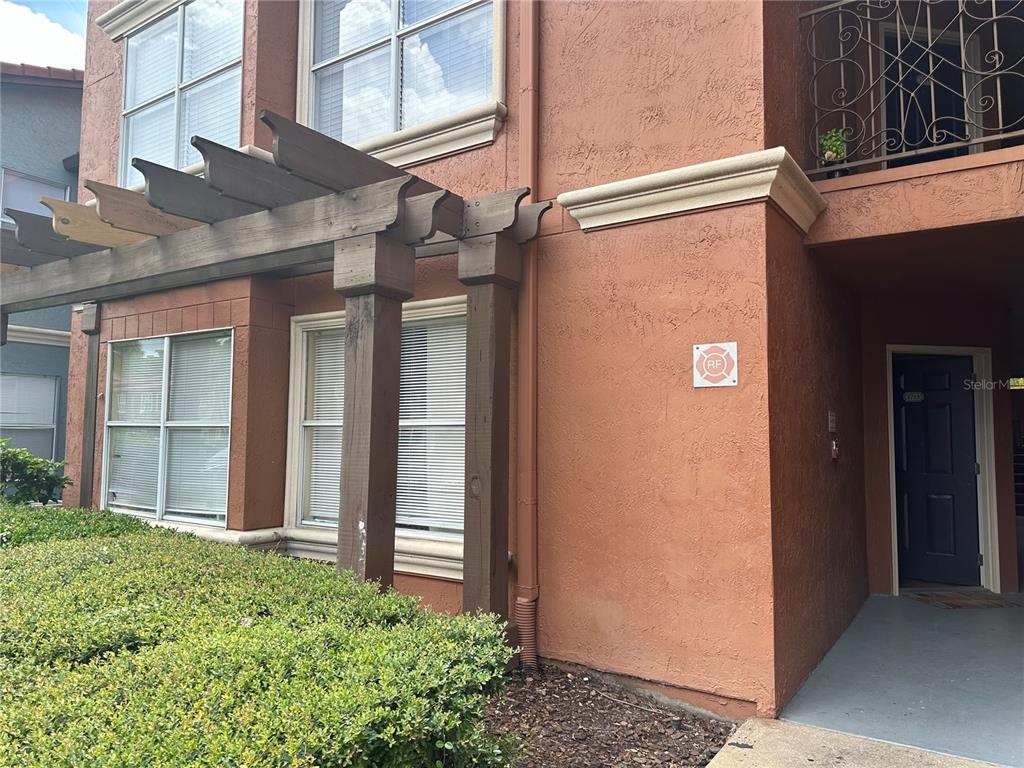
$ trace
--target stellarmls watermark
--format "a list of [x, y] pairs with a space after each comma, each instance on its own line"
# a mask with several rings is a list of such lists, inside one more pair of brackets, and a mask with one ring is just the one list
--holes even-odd
[[1024, 390], [1024, 377], [1012, 377], [1005, 379], [988, 379], [984, 378], [970, 379], [963, 379], [963, 389], [970, 390]]

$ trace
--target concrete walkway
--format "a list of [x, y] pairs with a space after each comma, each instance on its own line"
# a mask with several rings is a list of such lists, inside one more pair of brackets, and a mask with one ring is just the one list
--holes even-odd
[[744, 723], [709, 764], [708, 768], [974, 768], [991, 768], [992, 764], [979, 762], [914, 748], [858, 737], [818, 728], [784, 721], [751, 719]]
[[1024, 768], [1024, 607], [946, 609], [904, 597], [869, 597], [859, 614], [780, 715], [781, 719], [826, 729], [1002, 765]]

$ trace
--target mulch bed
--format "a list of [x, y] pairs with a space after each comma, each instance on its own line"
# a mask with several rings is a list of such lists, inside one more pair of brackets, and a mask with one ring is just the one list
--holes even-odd
[[512, 734], [523, 746], [518, 768], [606, 768], [632, 766], [659, 766], [674, 768], [706, 766], [737, 727], [732, 723], [669, 708], [623, 688], [607, 684], [583, 672], [570, 672], [547, 665], [530, 677], [513, 671], [504, 693], [487, 713], [488, 730], [497, 734]]

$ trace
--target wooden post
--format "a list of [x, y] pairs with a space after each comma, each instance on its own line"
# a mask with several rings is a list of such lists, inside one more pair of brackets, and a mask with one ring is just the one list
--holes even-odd
[[335, 242], [334, 288], [345, 297], [346, 331], [341, 483], [337, 567], [353, 571], [359, 580], [377, 580], [383, 588], [393, 584], [398, 452], [398, 436], [402, 302], [413, 294], [415, 278], [414, 249], [378, 232]]
[[512, 312], [520, 277], [520, 247], [512, 240], [500, 233], [463, 240], [458, 247], [458, 279], [467, 286], [467, 335], [464, 556], [463, 574], [463, 609], [468, 612], [482, 610], [508, 618], [508, 539], [509, 409]]
[[95, 441], [100, 335], [99, 311], [96, 303], [85, 303], [80, 314], [80, 330], [87, 335], [87, 350], [82, 427], [81, 470], [79, 482], [79, 506], [86, 507], [93, 507], [93, 483], [95, 460]]

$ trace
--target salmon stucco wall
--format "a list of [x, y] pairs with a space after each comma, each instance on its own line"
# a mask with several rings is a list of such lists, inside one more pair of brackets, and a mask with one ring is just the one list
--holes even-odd
[[117, 4], [119, 0], [90, 0], [87, 10], [86, 57], [83, 87], [82, 114], [79, 155], [79, 181], [78, 200], [83, 203], [94, 196], [82, 186], [85, 180], [94, 180], [110, 184], [118, 184], [119, 141], [123, 100], [124, 42], [113, 42], [95, 23], [96, 19]]
[[[869, 585], [872, 593], [890, 593], [892, 588], [892, 545], [888, 398], [886, 344], [991, 347], [993, 376], [997, 380], [1011, 376], [1010, 351], [1010, 319], [1008, 310], [991, 303], [977, 303], [949, 296], [913, 297], [867, 295], [862, 298], [862, 314], [865, 478]], [[996, 492], [1001, 590], [1016, 591], [1018, 587], [1013, 478], [1011, 417], [1012, 405], [1009, 390], [996, 388], [993, 392]]]
[[[722, 711], [729, 711], [730, 699], [756, 703], [757, 712], [771, 715], [775, 699], [773, 685], [764, 242], [764, 203], [591, 232], [573, 231], [540, 239], [539, 420], [539, 647], [541, 655], [716, 695]], [[739, 342], [739, 387], [696, 390], [692, 384], [692, 344], [728, 340]]]
[[[767, 214], [767, 274], [772, 535], [776, 708], [780, 710], [851, 621], [867, 596], [867, 569], [865, 536], [859, 298], [802, 246], [803, 235], [771, 207]], [[836, 434], [829, 433], [829, 411], [835, 414]], [[839, 459], [832, 458], [832, 439], [838, 440]]]

